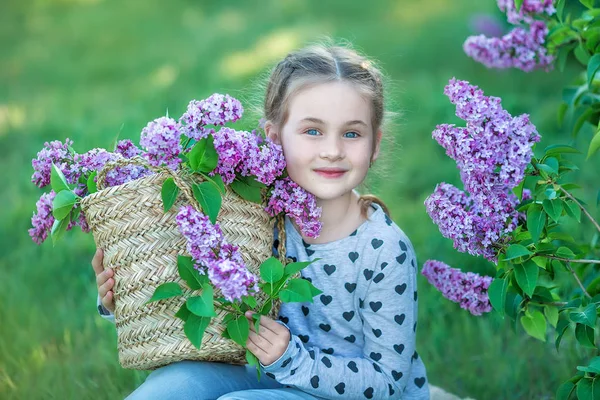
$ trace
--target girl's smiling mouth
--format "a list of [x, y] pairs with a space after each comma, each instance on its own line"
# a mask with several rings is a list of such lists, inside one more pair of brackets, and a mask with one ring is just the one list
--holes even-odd
[[326, 167], [322, 168], [314, 169], [314, 173], [315, 172], [321, 176], [328, 178], [338, 178], [345, 174], [348, 171], [340, 168], [336, 168]]

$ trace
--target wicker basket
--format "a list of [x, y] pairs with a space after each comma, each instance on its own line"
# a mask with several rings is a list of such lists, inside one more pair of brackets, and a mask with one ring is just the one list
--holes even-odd
[[[200, 182], [203, 178], [163, 168], [150, 167], [140, 156], [132, 159], [121, 159], [108, 163], [98, 174], [98, 191], [82, 199], [81, 208], [93, 233], [96, 246], [104, 250], [104, 267], [114, 269], [115, 319], [118, 337], [119, 361], [124, 368], [148, 370], [183, 360], [201, 360], [245, 365], [245, 349], [231, 340], [221, 337], [224, 311], [215, 309], [217, 315], [205, 331], [200, 350], [196, 349], [183, 333], [183, 321], [174, 316], [184, 302], [183, 296], [146, 304], [158, 286], [166, 282], [179, 282], [186, 295], [194, 294], [179, 277], [177, 266], [177, 255], [187, 255], [185, 238], [179, 233], [175, 218], [180, 206], [190, 203], [199, 208], [190, 188], [192, 182]], [[243, 259], [251, 272], [258, 274], [259, 265], [272, 254], [273, 238], [273, 222], [260, 205], [244, 200], [227, 187], [221, 210], [217, 220], [228, 242], [239, 246]], [[132, 164], [139, 165], [154, 170], [155, 174], [120, 185], [100, 190], [103, 186], [106, 173], [112, 168]], [[169, 177], [173, 177], [181, 191], [173, 207], [165, 214], [161, 194], [162, 183]], [[276, 319], [280, 303], [274, 305], [269, 316]], [[281, 237], [279, 254], [285, 256], [285, 238]], [[284, 235], [282, 219], [278, 220], [279, 233]], [[259, 294], [257, 298], [259, 305], [266, 299]], [[215, 288], [215, 298], [222, 296]]]

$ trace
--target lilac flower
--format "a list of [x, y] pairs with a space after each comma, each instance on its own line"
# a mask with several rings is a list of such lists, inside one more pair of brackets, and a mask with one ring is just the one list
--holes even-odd
[[316, 200], [315, 196], [307, 192], [288, 177], [275, 181], [274, 188], [265, 211], [272, 216], [285, 212], [288, 217], [292, 218], [299, 227], [303, 235], [314, 238], [319, 237], [321, 226], [320, 218], [322, 209], [316, 205]]
[[117, 143], [115, 152], [122, 155], [124, 157], [130, 159], [137, 155], [141, 155], [141, 149], [138, 148], [132, 141], [128, 139], [124, 139]]
[[520, 27], [516, 27], [510, 32], [500, 38], [494, 37], [489, 39], [483, 35], [469, 37], [463, 45], [463, 49], [468, 56], [490, 68], [517, 68], [527, 72], [533, 71], [534, 69], [543, 68], [547, 71], [551, 69], [555, 57], [549, 54], [544, 46], [545, 39], [549, 31], [546, 25], [543, 21], [533, 21], [528, 30]]
[[172, 118], [162, 117], [148, 123], [141, 133], [140, 145], [145, 149], [143, 155], [149, 162], [152, 166], [160, 166], [165, 165], [171, 169], [175, 170], [182, 160], [178, 156], [182, 151], [182, 147], [180, 142], [181, 134], [181, 125]]
[[501, 23], [498, 18], [492, 15], [486, 14], [478, 14], [473, 16], [470, 20], [470, 24], [471, 30], [478, 34], [482, 34], [489, 37], [498, 37], [502, 36], [503, 32], [503, 28]]
[[194, 209], [191, 205], [181, 207], [176, 217], [176, 221], [178, 225], [180, 233], [187, 239], [187, 251], [195, 261], [203, 265], [216, 260], [216, 256], [213, 249], [218, 249], [223, 239], [222, 231], [218, 225], [212, 225], [208, 217]]
[[553, 5], [553, 0], [524, 0], [518, 13], [517, 11], [514, 0], [497, 0], [497, 4], [501, 11], [505, 12], [507, 15], [508, 22], [516, 25], [522, 23], [530, 24], [535, 20], [534, 18], [538, 15], [545, 14], [549, 16], [553, 15], [556, 11]]
[[117, 157], [114, 153], [110, 153], [104, 149], [99, 148], [95, 148], [83, 154], [77, 154], [74, 161], [75, 161], [77, 168], [83, 176], [89, 176], [90, 173], [101, 170], [107, 162], [115, 160]]
[[50, 233], [55, 220], [54, 216], [52, 214], [52, 202], [56, 196], [55, 192], [51, 190], [49, 193], [44, 193], [36, 203], [37, 213], [34, 213], [32, 220], [32, 228], [28, 230], [28, 232], [33, 241], [39, 245], [43, 243], [47, 238], [49, 233]]
[[270, 185], [277, 177], [281, 175], [286, 166], [285, 160], [281, 146], [266, 138], [260, 147], [257, 141], [249, 143], [248, 152], [243, 163], [241, 174], [245, 176], [255, 176], [258, 181], [266, 185]]
[[465, 189], [472, 194], [486, 193], [507, 187], [511, 189], [519, 184], [524, 177], [525, 170], [533, 155], [532, 146], [541, 139], [526, 113], [517, 117], [513, 117], [501, 107], [501, 99], [496, 97], [486, 97], [478, 87], [471, 85], [466, 81], [460, 81], [452, 78], [443, 91], [456, 106], [456, 115], [467, 122], [467, 127], [457, 127], [447, 124], [438, 125], [432, 134], [433, 138], [446, 149], [446, 154], [457, 162]]
[[443, 296], [454, 302], [459, 303], [461, 308], [467, 310], [472, 314], [477, 316], [492, 310], [487, 291], [492, 281], [492, 277], [479, 275], [471, 272], [464, 273], [458, 269], [452, 268], [442, 262], [434, 260], [429, 260], [424, 263], [422, 273], [428, 280], [432, 284], [441, 292]]
[[236, 99], [228, 95], [214, 94], [206, 99], [201, 101], [193, 100], [188, 104], [187, 110], [180, 119], [180, 123], [185, 124], [184, 134], [189, 137], [198, 140], [206, 137], [211, 133], [210, 129], [204, 128], [207, 125], [221, 126], [228, 122], [234, 122], [240, 119], [243, 113], [243, 108], [240, 102]]
[[219, 259], [212, 262], [208, 265], [208, 276], [212, 284], [221, 291], [222, 296], [229, 301], [237, 300], [244, 296], [248, 295], [251, 291], [258, 292], [258, 278], [247, 270], [247, 268], [242, 264], [229, 259]]
[[238, 166], [242, 161], [247, 153], [250, 145], [250, 133], [243, 131], [238, 131], [227, 127], [223, 127], [217, 132], [213, 134], [215, 148], [218, 154], [219, 159], [218, 164], [213, 173], [219, 173], [223, 178], [223, 182], [228, 186], [235, 178], [235, 173]]
[[56, 165], [59, 170], [61, 170], [69, 184], [75, 183], [79, 177], [79, 172], [75, 167], [73, 161], [74, 154], [68, 149], [74, 142], [67, 138], [64, 143], [58, 141], [46, 142], [43, 149], [37, 153], [37, 158], [32, 160], [32, 164], [34, 171], [31, 180], [38, 187], [42, 188], [49, 184], [51, 175], [52, 163]]

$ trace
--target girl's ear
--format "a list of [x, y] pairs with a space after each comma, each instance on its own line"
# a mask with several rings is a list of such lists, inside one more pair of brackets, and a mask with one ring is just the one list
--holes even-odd
[[275, 143], [277, 144], [281, 144], [279, 133], [277, 131], [275, 126], [272, 122], [272, 121], [269, 120], [265, 122], [264, 128], [266, 136], [270, 139]]
[[375, 161], [378, 157], [380, 152], [380, 147], [382, 136], [382, 131], [380, 128], [376, 133], [375, 142], [375, 146], [372, 155], [371, 159], [371, 163]]

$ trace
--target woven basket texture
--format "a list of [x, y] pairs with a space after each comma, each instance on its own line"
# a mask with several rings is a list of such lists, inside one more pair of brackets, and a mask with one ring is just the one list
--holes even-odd
[[[81, 206], [92, 232], [97, 247], [104, 250], [104, 267], [114, 269], [114, 281], [115, 318], [118, 340], [119, 361], [124, 368], [146, 370], [153, 369], [182, 360], [196, 360], [220, 362], [231, 364], [246, 364], [245, 349], [220, 335], [224, 329], [221, 323], [226, 311], [215, 309], [217, 315], [205, 331], [200, 349], [196, 349], [186, 337], [183, 330], [184, 321], [174, 316], [188, 296], [201, 294], [189, 289], [177, 272], [177, 255], [187, 255], [186, 240], [179, 232], [175, 219], [179, 207], [191, 203], [199, 210], [190, 188], [193, 183], [200, 183], [203, 179], [197, 175], [150, 167], [143, 159], [137, 157], [108, 163], [98, 175], [98, 191], [82, 199]], [[260, 264], [272, 255], [274, 235], [272, 218], [264, 212], [263, 206], [244, 200], [227, 187], [217, 221], [227, 241], [239, 247], [244, 261], [251, 272], [258, 275]], [[128, 164], [144, 165], [158, 173], [117, 186], [102, 189], [107, 170]], [[186, 295], [146, 304], [158, 286], [167, 282], [178, 282]], [[174, 206], [165, 214], [161, 194], [162, 183], [171, 176], [181, 189]], [[275, 302], [269, 316], [277, 319], [280, 302]], [[267, 296], [262, 292], [257, 296], [258, 304], [263, 304]], [[282, 220], [278, 219], [279, 233], [284, 234]], [[222, 295], [215, 289], [215, 299]], [[286, 242], [284, 236], [279, 241], [282, 245]], [[279, 254], [285, 255], [284, 245]]]

